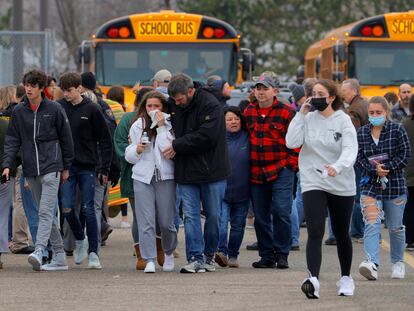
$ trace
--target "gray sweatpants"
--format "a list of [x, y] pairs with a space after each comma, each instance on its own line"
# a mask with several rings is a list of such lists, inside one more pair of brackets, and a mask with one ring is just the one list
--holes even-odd
[[95, 181], [95, 186], [94, 205], [96, 218], [97, 222], [98, 242], [98, 251], [100, 250], [101, 240], [101, 229], [102, 207], [105, 194], [106, 187], [105, 185], [101, 185], [97, 178]]
[[36, 240], [36, 248], [46, 249], [49, 240], [55, 254], [58, 253], [64, 252], [63, 243], [59, 230], [57, 221], [54, 216], [55, 206], [60, 180], [60, 171], [34, 177], [28, 177], [26, 178], [36, 203], [39, 208], [39, 222]]
[[133, 214], [133, 221], [131, 229], [132, 236], [133, 238], [134, 244], [138, 244], [139, 242], [139, 236], [137, 220], [135, 208], [135, 201], [134, 197], [129, 197], [129, 202], [131, 206]]
[[164, 251], [167, 255], [171, 255], [176, 248], [177, 244], [177, 233], [174, 222], [175, 216], [175, 184], [174, 180], [158, 181], [156, 183], [154, 177], [149, 185], [139, 181], [134, 180], [135, 211], [138, 225], [140, 250], [142, 257], [146, 260], [155, 260], [157, 256], [156, 245], [156, 220], [158, 220], [159, 227], [161, 232], [162, 244]]
[[0, 253], [8, 253], [9, 249], [8, 248], [8, 239], [9, 217], [10, 209], [12, 205], [14, 178], [10, 176], [10, 181], [4, 184], [0, 184]]

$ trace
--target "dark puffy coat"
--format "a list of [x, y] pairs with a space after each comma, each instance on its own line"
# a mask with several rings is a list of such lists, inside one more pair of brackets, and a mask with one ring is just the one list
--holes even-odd
[[202, 88], [200, 84], [196, 82], [194, 84], [196, 90], [189, 104], [183, 108], [174, 104], [170, 105], [171, 111], [171, 119], [175, 136], [176, 138], [173, 142], [173, 147], [176, 152], [175, 161], [175, 178], [178, 183], [186, 184], [216, 182], [227, 178], [230, 174], [230, 166], [226, 141], [225, 119], [224, 118], [223, 107], [212, 94]]

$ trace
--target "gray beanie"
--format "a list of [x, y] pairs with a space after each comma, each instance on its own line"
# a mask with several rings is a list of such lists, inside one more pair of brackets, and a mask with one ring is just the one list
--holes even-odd
[[305, 96], [305, 95], [304, 87], [301, 85], [296, 84], [298, 85], [293, 86], [291, 90], [293, 98], [294, 98], [295, 102], [298, 102], [301, 98]]

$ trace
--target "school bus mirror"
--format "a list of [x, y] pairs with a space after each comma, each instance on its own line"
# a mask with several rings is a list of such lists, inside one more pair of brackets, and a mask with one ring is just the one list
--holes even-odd
[[241, 60], [242, 66], [242, 73], [243, 79], [248, 80], [252, 79], [251, 78], [251, 75], [255, 68], [255, 59], [254, 55], [250, 50], [246, 49], [247, 50], [242, 50], [242, 56]]
[[334, 72], [332, 75], [332, 79], [333, 81], [337, 81], [339, 82], [344, 80], [344, 72], [340, 71], [336, 71], [338, 72]]
[[346, 45], [342, 43], [343, 44], [336, 44], [334, 50], [334, 56], [333, 54], [334, 59], [333, 60], [334, 62], [338, 61], [340, 63], [345, 61], [346, 59]]
[[92, 46], [83, 44], [78, 46], [77, 55], [77, 60], [78, 64], [89, 64], [91, 61], [91, 47]]
[[304, 78], [305, 74], [304, 69], [304, 65], [300, 65], [297, 70], [296, 75], [297, 79], [300, 78]]

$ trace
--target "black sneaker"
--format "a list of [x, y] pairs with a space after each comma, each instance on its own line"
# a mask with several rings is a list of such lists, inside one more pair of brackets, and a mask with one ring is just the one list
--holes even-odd
[[327, 238], [329, 239], [325, 240], [324, 244], [327, 245], [334, 246], [332, 245], [337, 245], [336, 239], [334, 238]]
[[258, 242], [254, 242], [254, 243], [247, 245], [246, 248], [248, 250], [254, 251], [258, 251]]
[[252, 267], [257, 268], [275, 268], [276, 266], [275, 262], [266, 260], [262, 258], [260, 260], [252, 263]]
[[414, 243], [408, 243], [406, 247], [406, 250], [409, 251], [414, 251]]
[[73, 255], [73, 250], [65, 250], [66, 256], [68, 257], [72, 257]]
[[30, 254], [34, 252], [35, 248], [32, 246], [27, 246], [23, 248], [16, 251], [12, 251], [14, 255], [15, 254]]
[[278, 254], [276, 259], [277, 265], [276, 267], [279, 269], [288, 269], [289, 267], [288, 263], [288, 259], [287, 255], [283, 254]]
[[292, 245], [290, 250], [293, 251], [299, 251], [300, 250], [300, 246], [298, 245]]

